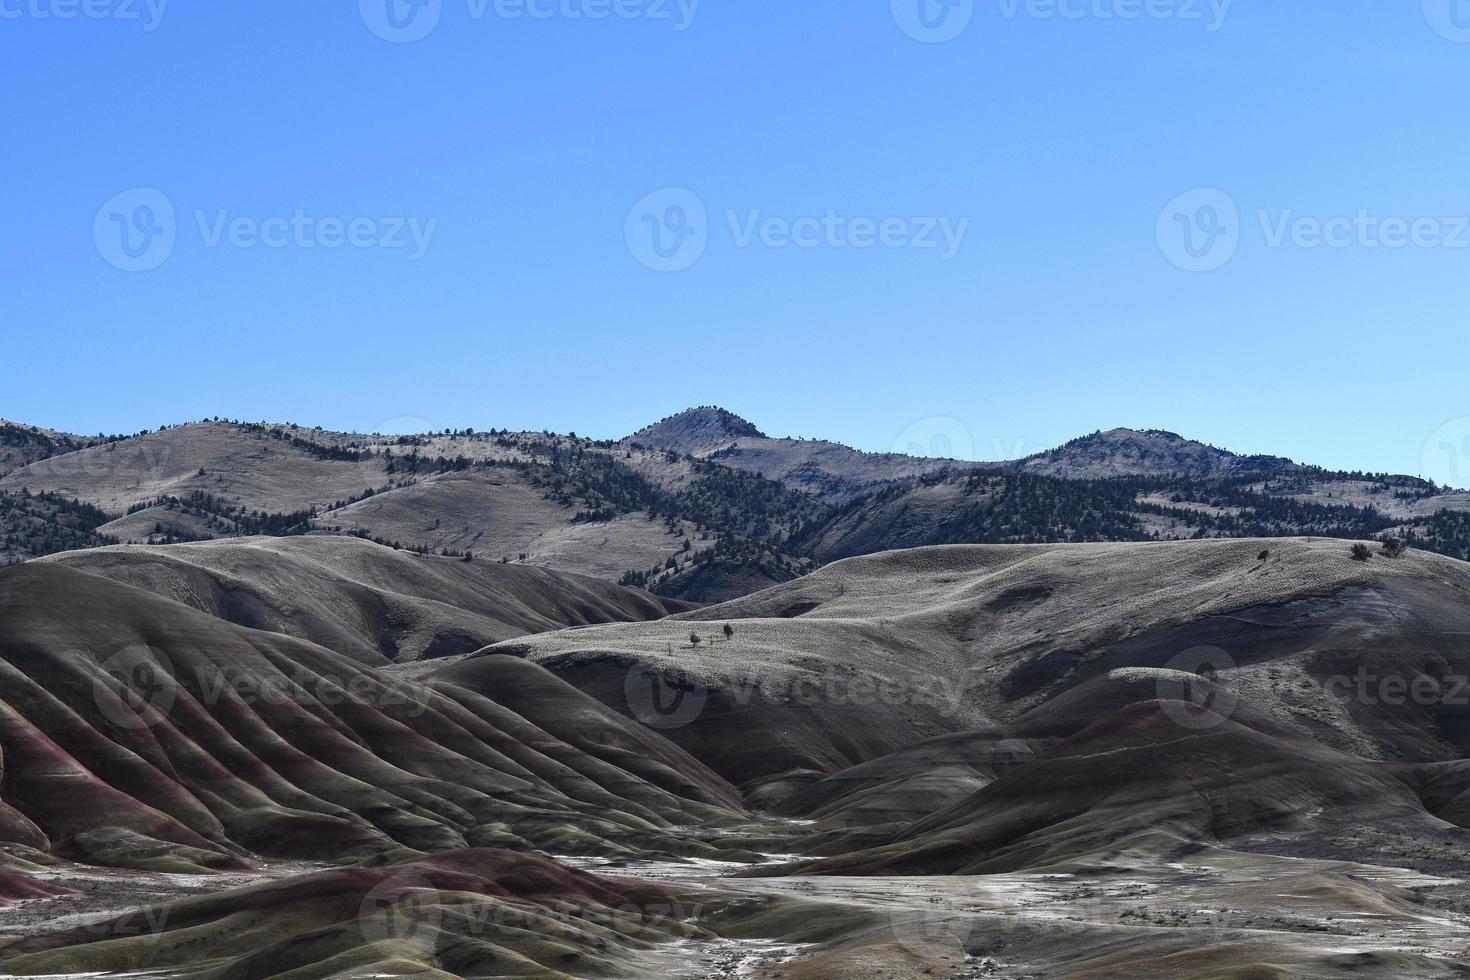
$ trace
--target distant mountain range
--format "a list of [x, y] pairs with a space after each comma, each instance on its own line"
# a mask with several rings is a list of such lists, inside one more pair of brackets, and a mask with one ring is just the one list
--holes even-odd
[[689, 409], [616, 442], [547, 433], [467, 430], [400, 436], [342, 433], [296, 425], [209, 420], [123, 437], [84, 437], [0, 421], [0, 563], [114, 543], [171, 543], [244, 536], [351, 535], [416, 552], [551, 568], [644, 587], [666, 596], [705, 602], [727, 600], [795, 577], [831, 560], [901, 547], [963, 543], [1049, 543], [1311, 535], [1403, 539], [1415, 546], [1470, 559], [1470, 492], [1447, 491], [1414, 477], [1324, 470], [1277, 457], [1241, 455], [1161, 430], [1111, 429], [1014, 462], [980, 462], [861, 452], [832, 441], [772, 437], [728, 410], [708, 406]]

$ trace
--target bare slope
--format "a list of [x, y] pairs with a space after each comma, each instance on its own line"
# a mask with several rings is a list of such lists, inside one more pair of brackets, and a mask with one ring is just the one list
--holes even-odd
[[536, 568], [415, 555], [354, 538], [311, 536], [286, 538], [252, 538], [150, 547], [127, 546], [68, 553], [45, 559], [98, 574], [186, 604], [239, 625], [297, 636], [372, 665], [467, 653], [503, 639], [567, 627], [661, 617], [689, 606], [596, 579]]
[[1392, 766], [1334, 751], [1241, 706], [1228, 719], [1191, 711], [1182, 703], [1150, 700], [1105, 715], [1069, 739], [888, 835], [865, 834], [824, 844], [839, 856], [799, 865], [802, 872], [857, 874], [955, 874], [1121, 868], [1157, 860], [1179, 860], [1210, 846], [1249, 846], [1266, 838], [1265, 850], [1290, 849], [1311, 840], [1331, 844], [1344, 856], [1363, 857], [1360, 829], [1372, 826], [1404, 837], [1461, 847], [1470, 842], [1470, 833], [1452, 831], [1426, 808], [1412, 777]]
[[[626, 722], [590, 704], [577, 748], [492, 699], [498, 686], [491, 663], [478, 691], [459, 684], [432, 688], [392, 678], [310, 642], [238, 626], [169, 599], [60, 564], [35, 562], [0, 571], [0, 745], [5, 746], [0, 841], [104, 865], [164, 871], [243, 869], [254, 854], [322, 860], [363, 859], [407, 848], [429, 852], [486, 843], [525, 850], [554, 843], [561, 853], [698, 853], [695, 842], [668, 840], [667, 825], [728, 818], [734, 791], [673, 747], [663, 753], [658, 786], [620, 764], [641, 735]], [[539, 683], [521, 665], [511, 673], [519, 690], [557, 692], [572, 712], [579, 697], [543, 672]]]
[[626, 571], [660, 566], [697, 532], [693, 524], [681, 520], [673, 530], [641, 513], [621, 514], [606, 520], [577, 520], [577, 511], [548, 498], [546, 489], [535, 486], [513, 469], [435, 475], [325, 514], [314, 522], [315, 527], [369, 535], [374, 539], [439, 550], [469, 551], [483, 559], [538, 565], [617, 581]]
[[0, 418], [0, 477], [35, 462], [82, 448], [98, 440], [63, 433], [40, 427], [15, 423]]
[[75, 497], [120, 516], [129, 508], [165, 496], [184, 497], [196, 491], [222, 497], [249, 510], [287, 514], [353, 497], [389, 482], [384, 463], [376, 459], [355, 464], [323, 457], [261, 428], [221, 422], [204, 422], [178, 426], [121, 441], [101, 444], [34, 463], [0, 479], [0, 488], [55, 492]]
[[[285, 535], [309, 530], [360, 535], [412, 549], [502, 559], [620, 581], [662, 587], [666, 594], [720, 599], [794, 576], [802, 563], [771, 546], [819, 505], [767, 480], [660, 451], [635, 450], [550, 433], [445, 433], [404, 436], [356, 435], [281, 425], [211, 421], [180, 426], [67, 452], [24, 465], [0, 479], [0, 491], [47, 493], [102, 509], [99, 533], [127, 543], [169, 543], [256, 534]], [[58, 551], [72, 539], [59, 532], [26, 536], [36, 545], [12, 548], [19, 557]]]
[[655, 945], [703, 932], [677, 918], [684, 907], [697, 907], [674, 888], [649, 882], [595, 877], [543, 858], [501, 850], [479, 849], [451, 852], [385, 868], [332, 870], [279, 880], [0, 943], [0, 967], [14, 975], [77, 974], [131, 975], [142, 970], [233, 980], [275, 978], [412, 976], [426, 978], [540, 976], [653, 977], [655, 972], [635, 965]]
[[790, 584], [658, 623], [613, 626], [511, 641], [498, 649], [526, 655], [615, 707], [636, 715], [647, 684], [668, 695], [680, 689], [701, 706], [664, 719], [670, 737], [734, 781], [785, 779], [793, 772], [831, 773], [947, 732], [1004, 726], [1087, 683], [1115, 678], [1072, 709], [1080, 721], [1158, 689], [1153, 678], [1133, 693], [1120, 672], [1131, 668], [1195, 670], [1196, 648], [1215, 647], [1215, 666], [1265, 713], [1329, 746], [1371, 758], [1453, 759], [1470, 746], [1464, 706], [1363, 704], [1349, 696], [1299, 697], [1299, 686], [1355, 670], [1361, 657], [1381, 674], [1470, 673], [1470, 654], [1459, 640], [1470, 632], [1470, 565], [1428, 554], [1354, 561], [1347, 542], [1288, 540], [1058, 546], [956, 546], [897, 552], [840, 562]]

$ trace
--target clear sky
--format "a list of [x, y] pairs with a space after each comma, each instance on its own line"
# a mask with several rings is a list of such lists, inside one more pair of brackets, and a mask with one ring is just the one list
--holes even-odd
[[945, 444], [981, 459], [1035, 450], [1102, 427], [1161, 427], [1230, 447], [1346, 467], [1424, 473], [1424, 451], [1463, 455], [1470, 417], [1470, 128], [1466, 124], [1470, 12], [1446, 0], [947, 0], [560, 0], [171, 0], [0, 0], [0, 161], [6, 221], [0, 240], [0, 326], [6, 363], [0, 415], [80, 432], [126, 431], [212, 415], [370, 429], [404, 425], [542, 428], [616, 437], [691, 404], [720, 403], [777, 435], [829, 436], [869, 450]]

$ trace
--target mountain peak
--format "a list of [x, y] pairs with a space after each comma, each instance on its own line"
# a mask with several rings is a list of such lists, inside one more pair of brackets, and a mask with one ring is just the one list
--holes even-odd
[[1291, 461], [1275, 457], [1258, 456], [1246, 457], [1166, 430], [1150, 429], [1115, 428], [1075, 439], [1056, 449], [1041, 453], [1020, 462], [1019, 468], [1031, 473], [1069, 478], [1104, 478], [1116, 476], [1203, 476], [1241, 469], [1279, 471], [1295, 467]]
[[699, 455], [725, 448], [742, 438], [766, 438], [765, 434], [750, 422], [719, 406], [698, 406], [669, 417], [630, 436], [625, 441], [655, 448]]

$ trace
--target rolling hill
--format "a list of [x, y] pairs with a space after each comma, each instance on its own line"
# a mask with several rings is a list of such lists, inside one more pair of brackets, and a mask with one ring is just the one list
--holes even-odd
[[178, 601], [237, 625], [295, 636], [374, 666], [466, 653], [508, 638], [557, 629], [636, 619], [654, 619], [689, 608], [688, 604], [660, 598], [601, 580], [533, 567], [416, 555], [350, 537], [310, 537], [236, 539], [150, 547], [122, 546], [67, 553], [42, 560], [95, 574]]
[[[225, 977], [355, 975], [640, 977], [1457, 976], [1470, 824], [1469, 564], [1421, 551], [1353, 553], [1349, 540], [1305, 539], [927, 547], [853, 558], [747, 596], [658, 619], [554, 629], [560, 624], [668, 611], [651, 596], [541, 569], [425, 556], [345, 537], [313, 536], [110, 549], [59, 556], [0, 571], [0, 897], [17, 904], [11, 929], [0, 921], [0, 970], [20, 976], [164, 970]], [[526, 632], [465, 656], [389, 665], [369, 608], [399, 608], [402, 651], [464, 624]]]
[[[652, 748], [645, 733], [532, 666], [492, 662], [430, 687], [385, 674], [303, 639], [245, 628], [158, 595], [59, 563], [37, 561], [0, 572], [0, 653], [5, 786], [0, 838], [15, 848], [114, 867], [198, 873], [246, 869], [253, 855], [358, 861], [403, 850], [437, 851], [481, 844], [529, 849], [554, 840], [563, 853], [626, 853], [667, 846], [670, 853], [697, 853], [702, 845], [668, 835], [671, 822], [735, 820], [742, 810], [733, 789], [669, 744]], [[566, 708], [541, 728], [495, 699], [503, 688], [535, 709], [558, 699]]]
[[[722, 598], [796, 576], [810, 566], [776, 544], [822, 508], [820, 504], [773, 482], [689, 458], [670, 459], [663, 451], [625, 449], [581, 439], [544, 434], [478, 433], [366, 436], [263, 424], [208, 421], [173, 427], [44, 459], [0, 477], [0, 492], [79, 501], [106, 514], [89, 545], [117, 541], [155, 544], [258, 535], [332, 534], [357, 536], [411, 550], [457, 557], [468, 551], [489, 560], [551, 568], [643, 585], [657, 578], [671, 596], [698, 590], [698, 599]], [[33, 534], [13, 542], [17, 559], [55, 551], [74, 539]]]
[[[490, 651], [526, 657], [626, 715], [649, 724], [744, 790], [749, 800], [788, 815], [828, 820], [817, 846], [870, 841], [872, 834], [1023, 773], [1047, 773], [1059, 745], [1088, 733], [1115, 751], [1152, 751], [1172, 742], [1166, 727], [1182, 732], [1181, 751], [1205, 751], [1207, 746], [1173, 708], [1159, 716], [1159, 703], [1218, 699], [1240, 708], [1215, 735], [1280, 749], [1261, 762], [1293, 768], [1316, 754], [1347, 760], [1414, 800], [1425, 767], [1457, 766], [1470, 749], [1470, 703], [1454, 691], [1470, 668], [1462, 639], [1470, 633], [1470, 565], [1424, 553], [1356, 560], [1347, 542], [1324, 539], [1053, 546], [967, 546], [927, 548], [843, 561], [787, 585], [655, 623], [615, 625], [508, 641]], [[1382, 687], [1413, 682], [1425, 688], [1419, 698], [1387, 697]], [[1428, 828], [1447, 810], [1426, 798], [1417, 804]], [[1154, 762], [1125, 767], [1150, 787]], [[977, 843], [966, 854], [991, 853]]]
[[102, 440], [83, 437], [34, 426], [16, 423], [0, 419], [0, 477], [31, 464], [56, 456], [77, 451]]

